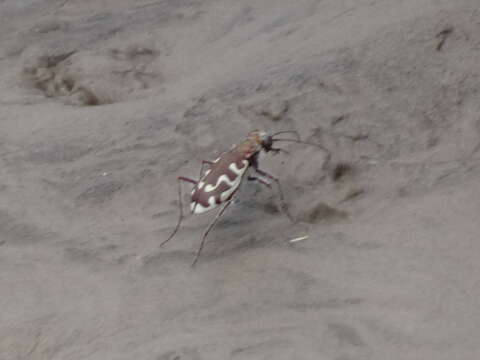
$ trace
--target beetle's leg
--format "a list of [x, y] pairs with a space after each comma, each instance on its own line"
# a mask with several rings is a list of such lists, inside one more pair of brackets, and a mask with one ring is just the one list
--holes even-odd
[[[193, 191], [196, 191], [197, 189], [198, 184], [202, 179], [204, 176], [204, 167], [205, 165], [209, 165], [211, 167], [214, 163], [214, 162], [207, 160], [202, 160], [201, 165], [199, 176], [199, 180], [195, 183], [195, 187], [194, 187]], [[196, 203], [194, 208], [195, 210], [196, 205]]]
[[277, 153], [282, 152], [288, 155], [291, 153], [286, 150], [279, 148], [272, 148], [274, 147], [270, 148], [270, 152], [271, 151], [275, 154], [279, 154]]
[[204, 167], [204, 165], [210, 165], [210, 168], [214, 163], [214, 162], [207, 160], [202, 160], [202, 162], [200, 172], [199, 178], [200, 180], [203, 176], [204, 172], [203, 173]]
[[182, 200], [181, 181], [183, 181], [188, 182], [193, 184], [196, 186], [198, 182], [192, 179], [181, 176], [177, 178], [178, 182], [178, 190], [179, 212], [179, 216], [177, 224], [174, 230], [170, 236], [164, 241], [160, 244], [160, 248], [161, 247], [169, 241], [171, 240], [178, 230], [183, 219], [183, 209]]
[[193, 262], [191, 267], [195, 266], [196, 263], [199, 257], [204, 245], [207, 236], [209, 232], [214, 226], [220, 217], [226, 209], [231, 203], [232, 201], [232, 197], [231, 199], [227, 201], [223, 207], [217, 214], [204, 233], [202, 237], [202, 240], [200, 245]]
[[270, 188], [271, 188], [271, 184], [267, 181], [261, 178], [254, 176], [248, 176], [247, 179], [249, 181], [257, 181]]
[[[278, 191], [280, 199], [281, 205], [281, 209], [289, 219], [293, 222], [294, 222], [294, 220], [290, 213], [288, 211], [288, 207], [284, 199], [284, 197], [281, 185], [279, 179], [262, 170], [258, 168], [258, 164], [255, 164], [254, 168], [256, 172], [262, 176], [267, 178], [273, 181], [275, 181], [278, 187]], [[262, 182], [259, 178], [258, 181]]]

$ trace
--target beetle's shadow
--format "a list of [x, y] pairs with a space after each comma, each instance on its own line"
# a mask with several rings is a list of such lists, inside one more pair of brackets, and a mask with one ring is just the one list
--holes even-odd
[[252, 251], [255, 249], [276, 246], [280, 245], [277, 243], [278, 237], [265, 231], [261, 232], [262, 233], [243, 231], [244, 232], [234, 231], [216, 233], [206, 244], [199, 261], [208, 262], [215, 261], [220, 259], [238, 255], [245, 252]]
[[[276, 246], [280, 245], [278, 233], [283, 231], [277, 226], [271, 223], [280, 217], [284, 217], [277, 206], [275, 200], [267, 195], [258, 200], [258, 197], [246, 200], [244, 199], [232, 205], [228, 212], [225, 213], [223, 217], [219, 219], [216, 225], [209, 234], [201, 256], [200, 261], [212, 261], [221, 257], [226, 257], [256, 248]], [[285, 224], [289, 225], [289, 220], [285, 216]]]
[[249, 233], [258, 229], [262, 230], [262, 227], [271, 220], [278, 216], [283, 216], [280, 208], [280, 204], [274, 200], [274, 196], [262, 193], [261, 196], [256, 195], [242, 199], [234, 200], [234, 202], [217, 222], [214, 228], [217, 232], [229, 229], [232, 231], [236, 231], [239, 229], [244, 229], [245, 234]]

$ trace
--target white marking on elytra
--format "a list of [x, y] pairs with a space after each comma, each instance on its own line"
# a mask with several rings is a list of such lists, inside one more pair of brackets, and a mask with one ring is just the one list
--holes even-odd
[[194, 187], [191, 192], [192, 195], [198, 190], [202, 189], [205, 184], [206, 183], [202, 181], [198, 183], [198, 186]]
[[[234, 180], [231, 182], [227, 175], [222, 175], [217, 179], [217, 183], [213, 186], [211, 184], [207, 184], [203, 181], [199, 182], [197, 187], [192, 190], [192, 195], [198, 190], [206, 192], [211, 192], [218, 188], [223, 181], [229, 186], [227, 190], [220, 194], [220, 201], [223, 202], [227, 200], [236, 190], [240, 184], [243, 175], [248, 167], [248, 160], [242, 160], [243, 167], [239, 169], [235, 163], [231, 163], [228, 168], [236, 175]], [[208, 211], [218, 206], [215, 200], [215, 196], [213, 195], [208, 198], [208, 206], [204, 206], [198, 202], [192, 202], [190, 206], [192, 213], [196, 214], [200, 214]], [[207, 173], [203, 176], [205, 176], [209, 173]]]
[[[239, 170], [235, 163], [231, 163], [228, 168], [237, 175], [232, 182], [227, 175], [222, 175], [217, 179], [217, 183], [214, 185], [209, 184], [205, 185], [204, 191], [209, 192], [213, 191], [219, 187], [222, 182], [224, 182], [230, 187], [226, 191], [227, 193], [235, 190], [239, 186], [241, 179], [241, 177], [247, 168], [248, 161], [244, 160], [242, 162], [244, 166]], [[221, 199], [223, 202], [223, 193]]]
[[205, 207], [201, 204], [197, 202], [192, 202], [190, 205], [191, 211], [196, 214], [198, 214], [203, 213], [212, 209], [216, 207], [217, 206], [214, 196], [210, 196], [208, 200], [208, 204], [210, 204], [206, 207]]
[[242, 175], [245, 172], [248, 161], [244, 160], [242, 160], [243, 167], [240, 169], [238, 168], [236, 163], [234, 162], [229, 165], [229, 169], [234, 172], [234, 173], [238, 175]]
[[222, 175], [217, 179], [217, 183], [215, 185], [207, 184], [205, 187], [204, 191], [207, 192], [211, 192], [213, 191], [220, 186], [221, 183], [224, 182], [229, 186], [234, 186], [234, 185], [237, 181], [238, 176], [232, 181], [231, 182], [227, 175]]
[[[221, 202], [223, 202], [229, 198], [236, 190], [237, 189], [240, 182], [239, 180], [237, 185], [236, 183], [236, 186], [233, 186], [229, 188], [223, 192], [221, 193], [220, 198]], [[240, 179], [240, 178], [241, 177], [237, 178]]]
[[237, 174], [237, 178], [235, 180], [235, 184], [221, 194], [220, 197], [221, 202], [223, 202], [230, 198], [230, 197], [236, 190], [240, 184], [241, 179], [247, 168], [248, 161], [244, 160], [242, 162], [244, 166], [240, 169], [238, 169], [235, 163], [230, 164], [229, 167], [230, 170]]

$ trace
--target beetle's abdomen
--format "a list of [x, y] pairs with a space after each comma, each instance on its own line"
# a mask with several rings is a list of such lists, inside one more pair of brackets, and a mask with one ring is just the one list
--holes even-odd
[[197, 214], [206, 212], [216, 207], [220, 204], [230, 199], [238, 188], [245, 173], [249, 165], [249, 161], [243, 157], [239, 152], [232, 151], [222, 155], [211, 167], [210, 169], [205, 172], [205, 176], [199, 181], [198, 185], [193, 189], [191, 199], [191, 211]]

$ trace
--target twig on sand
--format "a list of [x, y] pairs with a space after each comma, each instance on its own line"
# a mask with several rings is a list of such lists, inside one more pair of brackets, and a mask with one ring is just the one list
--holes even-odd
[[439, 39], [438, 44], [437, 42], [436, 49], [437, 51], [441, 51], [443, 47], [448, 36], [453, 32], [454, 28], [452, 26], [448, 26], [443, 29], [443, 30], [436, 34], [436, 38]]
[[310, 237], [307, 235], [305, 236], [299, 237], [289, 240], [290, 243], [293, 243], [308, 239]]

